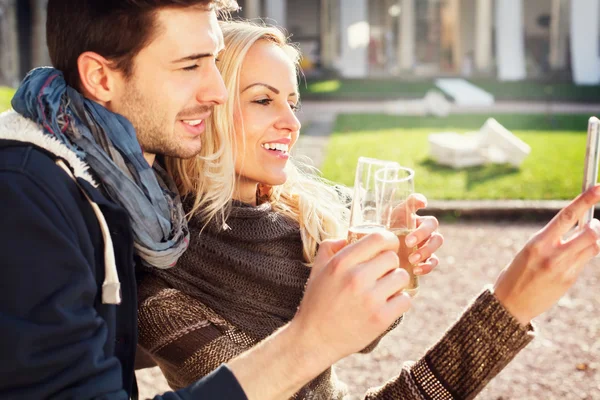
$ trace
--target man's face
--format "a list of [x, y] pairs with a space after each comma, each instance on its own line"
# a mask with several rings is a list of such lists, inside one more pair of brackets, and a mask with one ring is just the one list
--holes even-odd
[[136, 129], [138, 139], [145, 154], [161, 154], [182, 158], [190, 158], [199, 153], [201, 146], [201, 137], [205, 129], [205, 123], [215, 105], [223, 104], [227, 96], [226, 90], [221, 76], [215, 64], [216, 56], [223, 46], [223, 37], [217, 21], [215, 12], [192, 8], [185, 9], [163, 9], [156, 14], [158, 27], [151, 43], [147, 46], [135, 57], [133, 75], [128, 79], [121, 78], [117, 84], [117, 93], [108, 106], [111, 110], [128, 118]]

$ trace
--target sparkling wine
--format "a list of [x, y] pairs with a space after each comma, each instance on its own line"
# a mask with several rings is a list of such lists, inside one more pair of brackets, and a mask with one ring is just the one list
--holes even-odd
[[348, 232], [348, 239], [347, 237], [348, 244], [354, 243], [363, 237], [369, 234], [384, 230], [386, 228], [382, 225], [372, 224], [370, 225], [363, 225], [351, 227]]
[[390, 229], [398, 238], [400, 242], [398, 253], [399, 260], [401, 268], [405, 269], [409, 274], [410, 279], [409, 284], [404, 291], [408, 293], [412, 298], [418, 293], [419, 287], [419, 281], [418, 276], [414, 274], [413, 270], [414, 266], [408, 261], [408, 257], [417, 249], [417, 246], [413, 246], [411, 247], [407, 246], [405, 240], [407, 235], [411, 233], [413, 230], [403, 229]]

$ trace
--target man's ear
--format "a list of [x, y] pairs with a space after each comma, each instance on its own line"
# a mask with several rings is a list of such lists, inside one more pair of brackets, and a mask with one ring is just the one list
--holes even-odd
[[82, 93], [95, 101], [101, 103], [109, 103], [115, 96], [118, 89], [118, 83], [122, 74], [110, 66], [110, 62], [95, 52], [85, 52], [80, 55], [77, 61]]

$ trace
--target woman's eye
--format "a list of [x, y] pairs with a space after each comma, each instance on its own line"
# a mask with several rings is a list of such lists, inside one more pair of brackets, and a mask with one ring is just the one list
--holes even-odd
[[301, 110], [301, 104], [299, 103], [297, 104], [290, 104], [290, 109], [291, 107], [292, 111], [297, 112]]
[[192, 71], [196, 70], [199, 66], [196, 64], [194, 64], [194, 65], [186, 67], [183, 68], [184, 71]]
[[270, 104], [272, 101], [272, 99], [270, 99], [266, 98], [266, 99], [257, 100], [253, 101], [258, 104], [263, 105], [265, 106]]

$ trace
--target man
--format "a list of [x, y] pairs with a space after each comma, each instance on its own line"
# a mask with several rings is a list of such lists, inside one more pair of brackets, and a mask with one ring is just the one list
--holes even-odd
[[[3, 222], [0, 232], [3, 276], [0, 293], [0, 398], [124, 398], [137, 397], [133, 366], [137, 340], [135, 262], [156, 268], [171, 268], [188, 245], [186, 222], [172, 180], [154, 161], [156, 153], [190, 158], [200, 150], [206, 120], [213, 108], [226, 101], [226, 92], [214, 61], [223, 44], [216, 13], [236, 8], [234, 0], [49, 0], [47, 38], [54, 69], [34, 70], [24, 81], [13, 100], [13, 110], [0, 116], [0, 204]], [[399, 292], [407, 283], [407, 273], [398, 269], [397, 238], [386, 233], [372, 235], [346, 248], [345, 241], [323, 243], [296, 318], [264, 342], [192, 386], [162, 397], [171, 398], [269, 399], [290, 397], [297, 389], [337, 360], [366, 346], [409, 308], [410, 300]], [[431, 236], [434, 241], [422, 251], [430, 269], [437, 262], [431, 251], [441, 245], [441, 236], [433, 234], [438, 222], [428, 218], [415, 235], [419, 243]]]

